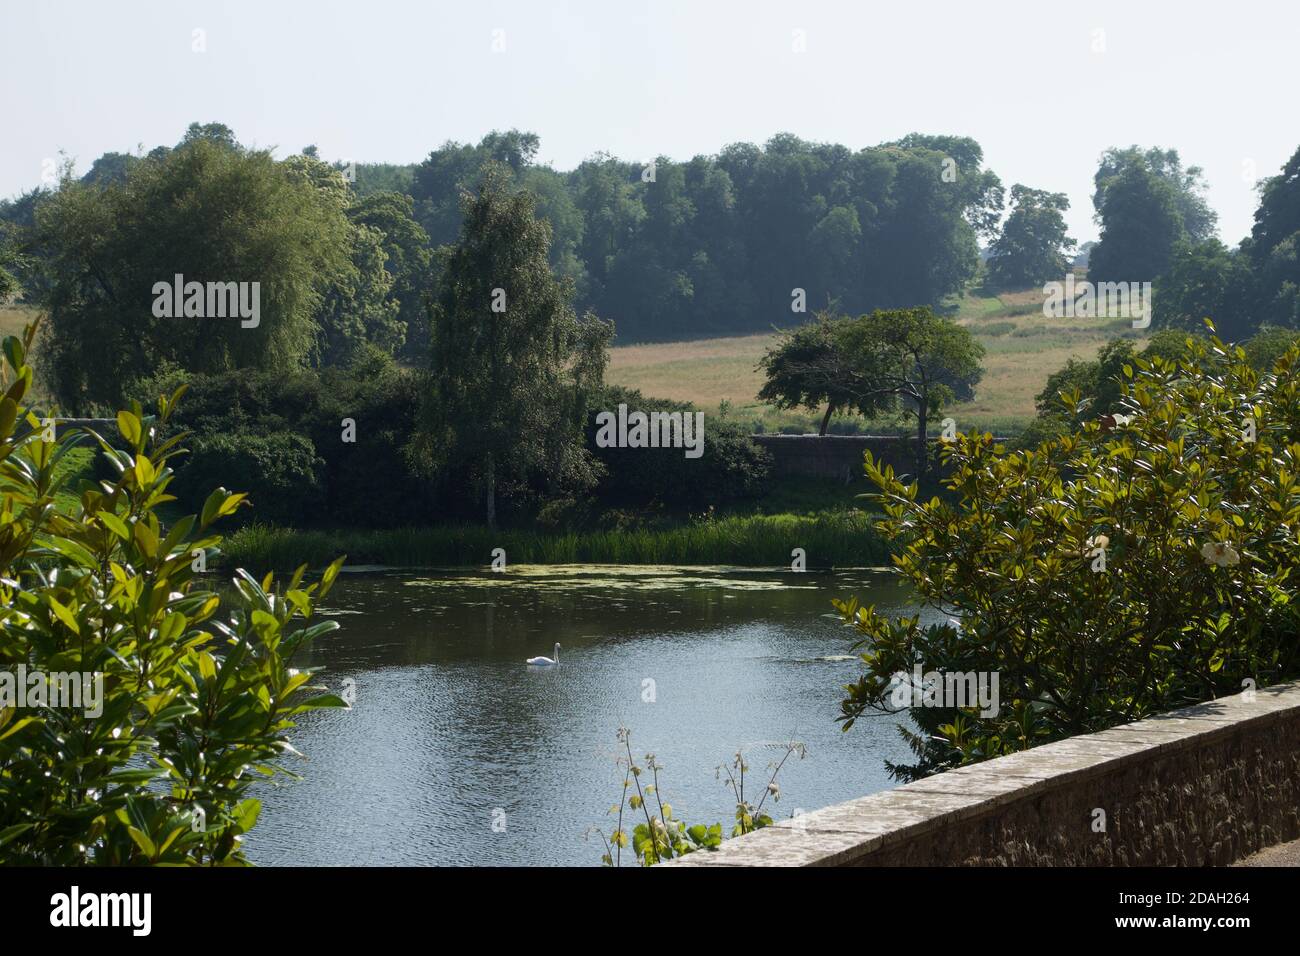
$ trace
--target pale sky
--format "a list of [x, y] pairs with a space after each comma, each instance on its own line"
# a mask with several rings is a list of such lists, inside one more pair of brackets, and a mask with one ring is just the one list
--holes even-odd
[[[780, 130], [857, 149], [916, 132], [972, 135], [1008, 188], [1015, 182], [1068, 193], [1071, 236], [1081, 241], [1097, 237], [1089, 198], [1098, 156], [1107, 146], [1136, 144], [1177, 148], [1186, 163], [1203, 166], [1223, 239], [1232, 245], [1249, 232], [1256, 201], [1253, 180], [1275, 174], [1300, 143], [1295, 100], [1300, 7], [1293, 2], [938, 2], [721, 2], [714, 0], [459, 2], [360, 0], [194, 2], [0, 1], [0, 198], [37, 185], [62, 150], [84, 171], [100, 153], [175, 144], [191, 121], [226, 123], [244, 144], [273, 147], [281, 157], [315, 142], [326, 159], [415, 162], [446, 140], [476, 141], [491, 129], [524, 128], [541, 136], [540, 160], [567, 170], [598, 150], [636, 161], [663, 154], [681, 160], [738, 141], [762, 142]], [[206, 52], [195, 52], [195, 30], [203, 30]], [[793, 51], [800, 30], [807, 50]]]

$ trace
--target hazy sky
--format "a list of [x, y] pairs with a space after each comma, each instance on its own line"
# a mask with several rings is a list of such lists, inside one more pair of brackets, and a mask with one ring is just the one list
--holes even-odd
[[[326, 159], [415, 162], [446, 140], [476, 141], [489, 130], [519, 127], [541, 135], [540, 159], [567, 170], [597, 150], [640, 161], [659, 154], [682, 160], [736, 141], [762, 142], [780, 130], [857, 149], [916, 131], [974, 136], [1006, 186], [1018, 182], [1069, 194], [1071, 234], [1081, 241], [1097, 236], [1089, 196], [1098, 156], [1109, 145], [1177, 147], [1185, 162], [1204, 167], [1223, 240], [1233, 244], [1249, 232], [1255, 206], [1254, 179], [1274, 174], [1300, 143], [1295, 101], [1300, 7], [1293, 3], [1152, 3], [840, 2], [625, 1], [431, 2], [253, 0], [249, 2], [0, 2], [0, 198], [40, 184], [46, 161], [66, 150], [83, 172], [100, 153], [175, 144], [191, 121], [226, 123], [243, 143], [276, 148], [280, 157], [315, 142]], [[206, 52], [195, 52], [195, 30], [204, 30]], [[800, 30], [807, 50], [794, 52]]]

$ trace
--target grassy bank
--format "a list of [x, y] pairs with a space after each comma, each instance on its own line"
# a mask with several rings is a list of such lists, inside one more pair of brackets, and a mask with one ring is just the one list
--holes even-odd
[[489, 566], [493, 549], [504, 548], [508, 563], [586, 563], [772, 566], [790, 566], [792, 548], [804, 548], [809, 568], [880, 565], [888, 562], [888, 548], [875, 531], [874, 516], [859, 511], [808, 516], [768, 515], [724, 517], [668, 529], [570, 533], [505, 531], [493, 533], [483, 527], [471, 526], [374, 530], [304, 531], [253, 525], [238, 531], [225, 540], [221, 565], [258, 571], [291, 569], [303, 563], [319, 568], [340, 554], [348, 554], [348, 565], [377, 564], [408, 567]]

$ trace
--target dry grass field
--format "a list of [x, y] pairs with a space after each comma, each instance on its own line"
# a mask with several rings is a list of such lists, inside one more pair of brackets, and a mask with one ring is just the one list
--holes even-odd
[[24, 306], [0, 306], [0, 336], [21, 335], [24, 325], [34, 320], [36, 314], [34, 310]]
[[[1034, 400], [1050, 374], [1072, 359], [1091, 359], [1108, 340], [1118, 336], [1141, 337], [1128, 320], [1051, 319], [1042, 315], [1042, 291], [1037, 289], [991, 296], [968, 294], [955, 304], [954, 321], [969, 328], [986, 350], [984, 375], [974, 400], [951, 410], [961, 428], [978, 427], [996, 431], [1021, 428], [1035, 415]], [[813, 428], [820, 416], [808, 412], [781, 412], [755, 400], [764, 377], [755, 369], [762, 354], [778, 339], [774, 333], [684, 342], [614, 347], [607, 376], [612, 383], [638, 389], [647, 396], [689, 401], [708, 412], [717, 412], [722, 401], [730, 403], [730, 414], [738, 420], [761, 422], [768, 431], [791, 426]]]
[[[39, 313], [36, 309], [26, 306], [0, 306], [0, 340], [11, 335], [21, 338], [26, 325], [36, 320]], [[40, 336], [33, 349], [32, 361], [36, 369], [36, 374], [31, 396], [38, 399], [48, 398], [48, 394], [44, 389], [40, 373]]]

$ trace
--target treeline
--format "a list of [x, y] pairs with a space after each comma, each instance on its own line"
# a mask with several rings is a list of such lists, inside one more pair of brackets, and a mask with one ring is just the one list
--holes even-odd
[[[328, 282], [321, 304], [340, 314], [324, 317], [325, 337], [308, 348], [322, 362], [345, 353], [359, 335], [417, 354], [424, 344], [421, 296], [435, 286], [441, 265], [434, 251], [457, 241], [462, 193], [476, 189], [490, 165], [506, 166], [516, 186], [531, 191], [551, 231], [550, 264], [560, 277], [572, 280], [576, 307], [614, 321], [619, 341], [660, 340], [761, 331], [807, 318], [793, 307], [792, 290], [799, 289], [805, 313], [834, 303], [847, 312], [931, 304], [959, 291], [977, 273], [979, 239], [992, 240], [1004, 198], [998, 176], [983, 168], [982, 149], [968, 137], [918, 135], [860, 150], [779, 134], [761, 146], [743, 143], [680, 163], [665, 157], [634, 163], [599, 154], [567, 173], [536, 163], [537, 135], [513, 131], [489, 134], [476, 145], [447, 142], [418, 165], [322, 163], [314, 147], [277, 164], [329, 197], [336, 215], [322, 217], [303, 197], [276, 190], [277, 212], [304, 216], [320, 235], [306, 263]], [[193, 125], [176, 148], [161, 147], [141, 156], [106, 153], [78, 180], [68, 173], [58, 190], [36, 190], [0, 205], [0, 220], [24, 232], [31, 270], [21, 278], [30, 298], [68, 296], [67, 283], [33, 268], [67, 256], [69, 232], [81, 224], [114, 232], [74, 251], [105, 264], [126, 254], [138, 266], [152, 266], [126, 246], [162, 249], [193, 270], [249, 265], [234, 248], [185, 263], [184, 253], [239, 238], [217, 234], [243, 222], [239, 214], [203, 220], [218, 200], [238, 210], [269, 197], [255, 191], [256, 167], [275, 163], [268, 153], [244, 149], [225, 125]], [[169, 197], [184, 194], [187, 202], [167, 207]], [[149, 194], [151, 184], [174, 192]], [[150, 222], [129, 214], [145, 210]]]
[[[476, 146], [448, 143], [413, 170], [410, 187], [416, 217], [435, 245], [454, 241], [459, 229], [458, 189], [476, 184], [488, 162], [505, 163], [520, 184], [536, 194], [539, 214], [552, 225], [552, 267], [573, 281], [579, 310], [590, 309], [613, 322], [623, 342], [760, 331], [802, 319], [792, 308], [792, 289], [804, 289], [808, 312], [833, 302], [850, 312], [938, 303], [973, 278], [978, 266], [978, 237], [991, 237], [1001, 215], [1003, 193], [997, 176], [984, 168], [981, 146], [967, 137], [917, 135], [855, 152], [842, 145], [809, 143], [789, 134], [776, 135], [764, 145], [732, 144], [715, 154], [677, 163], [664, 156], [639, 164], [600, 154], [566, 174], [535, 164], [537, 136], [515, 131], [488, 135]], [[371, 168], [360, 165], [355, 175], [362, 190]]]
[[[104, 414], [124, 406], [146, 422], [186, 433], [187, 456], [178, 462], [172, 492], [191, 508], [216, 484], [229, 483], [251, 494], [251, 519], [298, 526], [396, 526], [482, 518], [485, 524], [602, 527], [626, 512], [637, 522], [719, 506], [760, 493], [768, 461], [739, 424], [710, 422], [707, 460], [696, 462], [670, 446], [633, 456], [596, 445], [592, 415], [625, 401], [650, 411], [662, 403], [608, 388], [603, 381], [610, 324], [573, 308], [573, 282], [551, 268], [551, 226], [537, 215], [535, 193], [519, 188], [508, 165], [491, 162], [476, 188], [461, 195], [457, 241], [437, 249], [438, 269], [400, 239], [423, 236], [407, 198], [393, 193], [359, 196], [341, 173], [307, 153], [278, 162], [263, 151], [244, 150], [221, 134], [196, 129], [178, 146], [130, 163], [123, 178], [107, 186], [70, 179], [36, 205], [32, 234], [46, 259], [37, 277], [49, 324], [39, 359], [64, 409]], [[398, 362], [408, 343], [403, 280], [418, 278], [419, 362]], [[212, 311], [214, 288], [238, 285], [240, 315]]]
[[1242, 342], [1264, 329], [1300, 329], [1300, 148], [1292, 155], [1280, 172], [1255, 184], [1260, 200], [1250, 235], [1232, 248], [1215, 237], [1216, 215], [1205, 202], [1202, 172], [1197, 166], [1184, 167], [1176, 151], [1133, 147], [1106, 151], [1095, 176], [1093, 202], [1102, 236], [1090, 255], [1088, 277], [1095, 282], [1154, 282], [1154, 327], [1204, 333], [1206, 319], [1212, 319], [1221, 338]]

